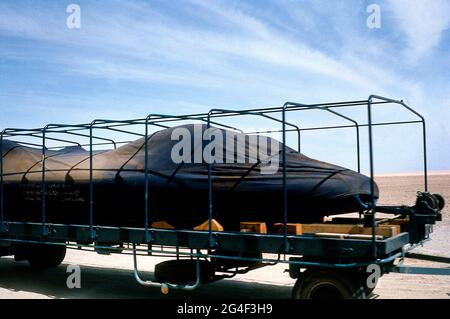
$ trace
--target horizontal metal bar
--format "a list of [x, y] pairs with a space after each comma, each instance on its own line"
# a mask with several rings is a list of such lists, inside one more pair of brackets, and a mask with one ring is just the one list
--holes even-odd
[[[360, 100], [356, 101], [337, 102], [329, 103], [309, 104], [302, 107], [290, 107], [286, 109], [287, 112], [295, 111], [310, 110], [306, 107], [318, 107], [318, 106], [326, 108], [349, 107], [359, 106], [367, 104], [367, 100]], [[267, 107], [265, 108], [260, 108], [248, 109], [225, 114], [218, 113], [210, 116], [212, 117], [223, 117], [238, 116], [242, 114], [240, 112], [267, 114], [270, 113], [282, 113], [282, 107]], [[196, 113], [198, 114], [179, 115], [170, 117], [166, 117], [159, 119], [155, 119], [149, 122], [150, 123], [172, 122], [197, 119], [200, 120], [208, 116], [208, 113]], [[117, 120], [105, 120], [99, 119], [97, 125], [101, 125], [115, 123], [119, 123], [118, 125], [130, 125], [145, 124], [145, 118], [140, 119], [133, 119], [125, 121]], [[84, 124], [54, 124], [53, 128], [73, 128], [68, 131], [83, 130], [89, 128], [93, 123], [86, 123]], [[33, 129], [15, 128], [7, 128], [2, 132], [6, 133], [23, 132], [42, 132], [42, 128]], [[380, 101], [372, 102], [373, 105], [380, 104], [388, 104], [392, 102]], [[50, 127], [47, 132], [54, 132]], [[93, 128], [98, 127], [94, 125]]]
[[450, 257], [438, 256], [429, 255], [416, 253], [408, 253], [404, 256], [411, 259], [423, 260], [436, 262], [441, 263], [446, 263], [450, 264]]
[[105, 127], [96, 127], [96, 129], [105, 129], [121, 133], [129, 134], [141, 137], [143, 137], [146, 135], [138, 133], [124, 130], [119, 129], [110, 127], [111, 126], [107, 126]]
[[[356, 126], [352, 125], [337, 125], [335, 126], [327, 126], [313, 127], [301, 128], [300, 131], [310, 131], [319, 130], [338, 129], [353, 128]], [[375, 123], [371, 125], [373, 126], [379, 126], [396, 125], [417, 124], [422, 123], [422, 122], [418, 120], [413, 120], [415, 121], [407, 121], [389, 122], [385, 122]], [[279, 133], [283, 131], [281, 130], [268, 130], [266, 131], [245, 132], [247, 133], [245, 134], [258, 134]], [[284, 131], [289, 132], [294, 132], [297, 130], [291, 129], [287, 129]], [[369, 125], [367, 124], [359, 124], [360, 127], [366, 127]]]
[[396, 265], [392, 267], [391, 267], [389, 271], [392, 272], [406, 274], [432, 275], [440, 275], [449, 276], [450, 274], [450, 268], [444, 268], [424, 267], [408, 266], [400, 265]]
[[129, 248], [127, 247], [115, 247], [93, 244], [85, 244], [58, 242], [12, 239], [4, 239], [0, 237], [0, 242], [6, 242], [42, 244], [65, 246], [70, 249], [85, 248], [91, 248], [90, 252], [96, 252], [99, 250], [108, 250], [112, 253], [118, 253], [123, 254], [123, 251], [130, 251], [133, 253], [124, 253], [128, 255], [132, 255], [136, 252], [140, 256], [159, 257], [159, 256], [153, 254], [166, 254], [165, 257], [173, 257], [178, 255], [182, 257], [191, 257], [210, 258], [230, 260], [248, 261], [265, 263], [269, 266], [277, 263], [281, 263], [295, 265], [306, 267], [351, 268], [363, 266], [371, 264], [386, 264], [391, 262], [396, 259], [401, 257], [401, 253], [397, 253], [382, 259], [370, 260], [363, 262], [337, 263], [309, 262], [302, 261], [296, 258], [285, 259], [281, 259], [279, 254], [277, 258], [259, 258], [232, 256], [228, 256], [197, 252], [188, 252], [158, 249]]

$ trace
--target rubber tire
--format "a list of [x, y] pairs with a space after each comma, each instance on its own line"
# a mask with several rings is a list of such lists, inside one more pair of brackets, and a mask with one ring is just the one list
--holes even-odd
[[[170, 260], [159, 263], [155, 267], [154, 275], [158, 282], [163, 282], [175, 284], [183, 284], [192, 283], [196, 281], [196, 260], [184, 259], [178, 260]], [[209, 262], [203, 259], [200, 263], [200, 274], [201, 282], [204, 283], [210, 281], [214, 275], [213, 265]]]
[[29, 247], [27, 252], [27, 256], [26, 258], [29, 264], [32, 268], [39, 269], [53, 268], [59, 266], [64, 260], [66, 253], [66, 246], [60, 245], [36, 244]]
[[369, 297], [372, 292], [376, 289], [376, 287], [372, 288], [370, 288], [367, 286], [367, 282], [368, 276], [371, 274], [367, 273], [362, 273], [360, 279], [361, 286], [362, 286], [365, 292], [366, 297]]
[[349, 273], [329, 270], [305, 270], [297, 280], [292, 293], [292, 297], [295, 299], [366, 299], [366, 295], [365, 290], [357, 276], [353, 276]]
[[370, 288], [366, 287], [364, 288], [365, 292], [365, 296], [368, 297], [370, 296], [375, 289], [377, 287], [373, 288]]
[[437, 201], [438, 203], [438, 207], [439, 211], [443, 211], [442, 210], [445, 206], [445, 200], [443, 196], [439, 194], [435, 193], [437, 194], [433, 194], [433, 195]]

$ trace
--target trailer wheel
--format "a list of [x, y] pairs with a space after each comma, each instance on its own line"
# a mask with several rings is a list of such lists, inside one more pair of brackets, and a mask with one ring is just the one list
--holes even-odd
[[295, 299], [366, 299], [366, 294], [364, 288], [355, 277], [348, 273], [336, 271], [322, 270], [307, 270], [300, 275], [293, 289], [292, 297]]
[[364, 288], [365, 292], [365, 296], [368, 297], [370, 296], [375, 289], [376, 288], [370, 288], [366, 287]]
[[65, 257], [66, 253], [66, 246], [61, 245], [35, 244], [27, 248], [26, 259], [32, 268], [40, 269], [56, 267], [62, 263]]

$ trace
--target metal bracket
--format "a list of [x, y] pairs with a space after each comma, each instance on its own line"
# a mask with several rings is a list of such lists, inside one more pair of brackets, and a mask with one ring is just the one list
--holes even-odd
[[95, 242], [98, 236], [98, 229], [96, 228], [91, 228], [90, 232], [90, 236], [91, 240]]
[[145, 243], [147, 243], [148, 244], [153, 242], [153, 237], [151, 231], [147, 230], [145, 236]]
[[49, 225], [45, 224], [43, 226], [42, 233], [43, 237], [46, 237], [50, 235]]

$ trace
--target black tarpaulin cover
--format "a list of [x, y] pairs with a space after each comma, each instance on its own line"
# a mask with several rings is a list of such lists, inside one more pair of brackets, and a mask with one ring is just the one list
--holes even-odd
[[[223, 136], [223, 149], [216, 149], [213, 155], [226, 154], [227, 143], [236, 143], [234, 150], [245, 150], [246, 163], [213, 163], [212, 168], [213, 190], [213, 217], [227, 229], [237, 229], [240, 221], [258, 221], [270, 223], [283, 221], [282, 151], [281, 143], [272, 139], [272, 150], [279, 149], [280, 153], [270, 153], [274, 162], [279, 155], [279, 169], [273, 174], [263, 174], [262, 170], [269, 165], [256, 162], [257, 141], [246, 135], [221, 129], [213, 128]], [[176, 163], [172, 158], [173, 147], [179, 145], [179, 139], [172, 140], [172, 134], [176, 129], [191, 133], [190, 153], [192, 161], [199, 150], [205, 150], [209, 142], [196, 138], [194, 133], [206, 130], [206, 126], [191, 124], [159, 131], [148, 137], [149, 222], [163, 220], [181, 228], [190, 228], [208, 219], [208, 163]], [[286, 151], [288, 203], [288, 222], [315, 222], [322, 216], [360, 211], [370, 202], [370, 178], [348, 169], [309, 158], [287, 147]], [[144, 139], [142, 138], [113, 150], [95, 151], [93, 158], [93, 208], [95, 225], [144, 227], [145, 163]], [[68, 147], [57, 151], [47, 149], [45, 162], [46, 202], [45, 214], [47, 223], [89, 224], [89, 152], [81, 147]], [[17, 221], [40, 222], [42, 210], [42, 150], [25, 146], [4, 139], [2, 144], [5, 220]], [[178, 155], [186, 155], [186, 149]], [[375, 196], [379, 195], [375, 184]]]

